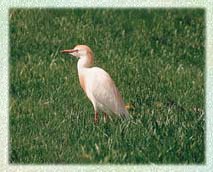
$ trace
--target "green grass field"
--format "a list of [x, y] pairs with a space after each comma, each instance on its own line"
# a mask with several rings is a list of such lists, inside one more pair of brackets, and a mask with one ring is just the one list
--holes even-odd
[[[164, 164], [182, 164], [205, 163], [205, 117], [204, 104], [205, 94], [204, 90], [205, 76], [205, 14], [203, 9], [10, 9], [9, 15], [10, 21], [10, 57], [9, 61], [10, 67], [10, 103], [9, 107], [10, 131], [10, 150], [9, 155], [11, 163], [23, 163], [38, 164], [42, 163], [83, 164], [147, 164], [151, 163]], [[130, 111], [132, 119], [128, 121], [122, 121], [116, 117], [104, 124], [103, 115], [100, 115], [99, 125], [94, 125], [93, 120], [94, 114], [92, 105], [85, 95], [80, 87], [77, 74], [77, 60], [59, 52], [63, 49], [72, 48], [78, 44], [87, 44], [95, 53], [95, 65], [104, 69], [112, 76], [126, 103], [130, 103], [134, 107]]]

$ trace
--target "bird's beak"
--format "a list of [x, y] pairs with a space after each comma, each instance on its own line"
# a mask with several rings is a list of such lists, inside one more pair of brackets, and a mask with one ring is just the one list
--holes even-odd
[[71, 53], [79, 51], [75, 49], [70, 49], [68, 50], [62, 50], [61, 53]]

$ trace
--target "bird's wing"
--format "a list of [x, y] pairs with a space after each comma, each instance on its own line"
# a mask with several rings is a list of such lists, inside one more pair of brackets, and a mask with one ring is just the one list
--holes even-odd
[[96, 101], [106, 107], [111, 111], [116, 114], [127, 116], [128, 116], [128, 113], [126, 109], [125, 110], [125, 105], [121, 96], [113, 81], [109, 75], [102, 69], [97, 67], [93, 67], [95, 68], [90, 68], [92, 69], [89, 74], [90, 77], [88, 77], [88, 88], [89, 90], [92, 94]]

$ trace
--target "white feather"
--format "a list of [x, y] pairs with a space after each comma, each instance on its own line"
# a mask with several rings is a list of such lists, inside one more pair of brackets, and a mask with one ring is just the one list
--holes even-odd
[[93, 67], [88, 70], [85, 71], [84, 75], [86, 86], [86, 92], [89, 98], [93, 103], [94, 106], [99, 110], [109, 113], [109, 112], [124, 116], [128, 116], [128, 113], [126, 109], [125, 110], [125, 105], [119, 92], [110, 76], [102, 69], [97, 67]]

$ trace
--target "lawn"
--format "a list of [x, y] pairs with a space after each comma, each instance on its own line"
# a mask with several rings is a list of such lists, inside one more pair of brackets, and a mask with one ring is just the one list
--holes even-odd
[[[11, 163], [42, 164], [52, 163], [69, 164], [182, 164], [205, 163], [205, 76], [205, 11], [201, 9], [10, 9], [9, 14], [10, 55], [9, 62], [10, 66], [9, 111], [9, 127], [10, 133], [9, 142], [10, 146], [9, 157]], [[59, 52], [63, 49], [73, 48], [76, 44], [85, 44], [91, 47], [95, 56], [95, 65], [104, 69], [110, 74], [120, 91], [126, 104], [130, 103], [132, 107], [129, 111], [133, 119], [125, 121], [115, 118], [105, 123], [102, 114], [98, 124], [94, 125], [93, 120], [94, 114], [92, 105], [80, 87], [77, 74], [77, 60]]]

